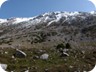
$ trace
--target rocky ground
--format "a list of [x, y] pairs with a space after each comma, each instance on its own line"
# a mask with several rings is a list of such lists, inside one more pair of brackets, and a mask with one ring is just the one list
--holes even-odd
[[[7, 68], [6, 70], [10, 72], [10, 71], [19, 72], [23, 72], [27, 70], [30, 72], [60, 72], [58, 71], [63, 72], [79, 72], [88, 71], [92, 69], [93, 69], [94, 66], [96, 62], [96, 51], [95, 47], [91, 49], [86, 49], [88, 48], [84, 46], [85, 49], [79, 47], [75, 46], [77, 47], [73, 46], [74, 47], [76, 48], [73, 48], [72, 49], [72, 45], [69, 43], [64, 43], [62, 42], [60, 43], [61, 42], [54, 44], [53, 48], [52, 46], [45, 45], [47, 44], [45, 43], [42, 44], [44, 45], [37, 44], [37, 43], [33, 45], [31, 49], [31, 46], [30, 48], [22, 46], [18, 46], [12, 47], [14, 46], [10, 47], [12, 46], [8, 47], [4, 47], [6, 48], [2, 47], [0, 49], [0, 62], [4, 64], [7, 64]], [[90, 44], [87, 45], [90, 46]], [[92, 45], [95, 46], [95, 44]]]
[[90, 71], [94, 66], [96, 62], [96, 50], [85, 50], [73, 49], [69, 46], [70, 45], [66, 46], [62, 44], [58, 44], [58, 45], [52, 48], [38, 48], [40, 49], [34, 48], [20, 48], [19, 51], [15, 49], [11, 48], [0, 49], [0, 62], [4, 64], [7, 64], [7, 68], [6, 70], [10, 72], [12, 71], [17, 72], [23, 72], [28, 70], [30, 72], [77, 72]]

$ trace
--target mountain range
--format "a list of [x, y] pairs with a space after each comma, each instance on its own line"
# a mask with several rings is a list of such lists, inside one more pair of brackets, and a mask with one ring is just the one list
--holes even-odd
[[[44, 42], [47, 45], [54, 45], [55, 43], [64, 42], [66, 43], [67, 42], [71, 43], [74, 46], [80, 46], [82, 49], [84, 45], [81, 44], [84, 43], [91, 43], [95, 44], [96, 42], [96, 13], [95, 11], [89, 12], [62, 12], [56, 11], [58, 12], [50, 12], [39, 15], [34, 17], [24, 18], [14, 18], [4, 19], [0, 19], [0, 46], [20, 45], [23, 46], [33, 46], [33, 44], [36, 44], [38, 46], [37, 44], [40, 43], [41, 46]], [[88, 46], [89, 47], [92, 45]]]
[[94, 66], [96, 62], [96, 11], [88, 12], [62, 12], [56, 11], [58, 12], [50, 12], [42, 14], [37, 16], [26, 18], [14, 18], [16, 17], [5, 19], [0, 19], [0, 63], [1, 63], [6, 66], [6, 71], [13, 72], [56, 72], [89, 72]]

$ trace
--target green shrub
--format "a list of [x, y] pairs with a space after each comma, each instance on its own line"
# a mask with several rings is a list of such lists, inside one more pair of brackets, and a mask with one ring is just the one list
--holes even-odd
[[67, 48], [71, 48], [70, 44], [68, 43], [66, 43], [65, 47]]
[[56, 49], [65, 48], [64, 44], [62, 43], [60, 44], [58, 44], [56, 48]]

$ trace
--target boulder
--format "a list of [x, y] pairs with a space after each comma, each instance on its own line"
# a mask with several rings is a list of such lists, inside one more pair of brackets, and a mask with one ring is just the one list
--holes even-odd
[[2, 68], [2, 69], [6, 70], [7, 68], [7, 64], [0, 64], [0, 65]]
[[61, 57], [65, 57], [69, 56], [69, 54], [65, 52], [64, 52], [59, 56]]
[[13, 54], [15, 58], [16, 57], [21, 58], [25, 58], [27, 56], [26, 53], [22, 51], [17, 49], [15, 53]]
[[43, 53], [40, 57], [40, 59], [47, 60], [49, 56], [46, 52], [44, 55]]

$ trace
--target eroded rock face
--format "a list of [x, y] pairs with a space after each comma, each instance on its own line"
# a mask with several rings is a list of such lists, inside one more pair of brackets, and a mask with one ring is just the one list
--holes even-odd
[[42, 54], [40, 57], [40, 59], [47, 60], [49, 56], [49, 54], [45, 53], [46, 54]]
[[28, 55], [26, 53], [22, 51], [17, 49], [15, 53], [13, 54], [15, 58], [16, 57], [20, 58], [24, 58]]

